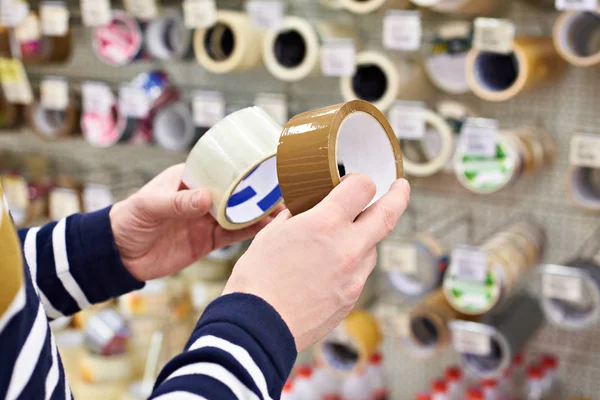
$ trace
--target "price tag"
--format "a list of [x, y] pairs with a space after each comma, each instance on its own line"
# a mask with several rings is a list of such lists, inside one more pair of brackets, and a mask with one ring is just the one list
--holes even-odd
[[487, 276], [488, 256], [487, 252], [480, 249], [463, 246], [459, 246], [453, 250], [451, 260], [451, 271], [461, 279], [481, 283], [485, 281]]
[[390, 111], [389, 114], [390, 123], [398, 139], [405, 139], [418, 140], [424, 137], [425, 131], [425, 122], [424, 115], [425, 105], [423, 102], [401, 101], [396, 101]]
[[112, 205], [114, 201], [111, 190], [108, 186], [99, 184], [87, 184], [84, 189], [83, 194], [83, 203], [85, 212], [92, 212], [96, 211], [101, 210]]
[[141, 119], [147, 116], [150, 110], [150, 98], [144, 88], [126, 85], [120, 87], [119, 92], [119, 101], [118, 105], [121, 113], [126, 116]]
[[47, 36], [64, 36], [67, 34], [69, 26], [69, 12], [64, 2], [43, 2], [40, 7], [41, 29], [42, 33]]
[[28, 15], [29, 11], [29, 7], [27, 2], [23, 0], [0, 0], [0, 26], [11, 27], [16, 27], [24, 21]]
[[115, 98], [108, 85], [100, 82], [93, 82], [89, 81], [82, 84], [83, 111], [87, 113], [95, 113], [101, 115], [107, 115], [111, 112], [112, 108], [115, 103]]
[[125, 7], [127, 11], [136, 17], [143, 20], [147, 20], [155, 18], [158, 16], [158, 8], [156, 0], [124, 0]]
[[582, 279], [580, 276], [576, 276], [548, 273], [550, 272], [544, 272], [542, 276], [542, 292], [544, 296], [548, 298], [576, 302], [580, 302], [582, 299]]
[[351, 39], [340, 38], [327, 40], [321, 45], [321, 71], [324, 76], [335, 76], [339, 77], [346, 76], [351, 76], [355, 73], [356, 67], [356, 50], [354, 41]]
[[498, 131], [498, 120], [482, 118], [468, 118], [461, 131], [461, 144], [463, 147], [466, 154], [487, 157], [493, 157], [496, 155], [496, 151]]
[[39, 19], [36, 14], [29, 14], [15, 29], [15, 37], [19, 43], [24, 43], [36, 41], [40, 40], [41, 36], [41, 28]]
[[581, 10], [595, 11], [598, 7], [598, 0], [556, 0], [556, 8], [559, 10], [578, 10], [583, 11]]
[[288, 120], [288, 106], [286, 97], [282, 94], [258, 93], [255, 99], [254, 105], [260, 107], [273, 117], [275, 121], [281, 125], [285, 125]]
[[68, 83], [65, 79], [57, 77], [53, 77], [51, 78], [46, 78], [42, 81], [40, 86], [41, 98], [41, 104], [44, 109], [64, 111], [68, 106], [69, 102], [69, 88]]
[[481, 356], [488, 356], [491, 352], [491, 340], [489, 336], [482, 333], [469, 331], [460, 329], [462, 330], [452, 330], [452, 336], [453, 346], [456, 352], [467, 354], [471, 354]]
[[579, 134], [571, 138], [570, 147], [569, 160], [572, 165], [593, 168], [600, 168], [600, 135], [588, 134]]
[[195, 125], [202, 127], [211, 127], [225, 117], [225, 102], [221, 92], [211, 91], [200, 91], [195, 93], [192, 104], [192, 108]]
[[75, 190], [66, 188], [55, 188], [50, 192], [49, 199], [49, 215], [52, 220], [59, 220], [73, 214], [81, 212], [81, 208], [80, 199], [77, 192]]
[[284, 12], [284, 5], [282, 1], [256, 0], [251, 0], [247, 2], [246, 7], [248, 13], [255, 27], [268, 30], [272, 30], [280, 28], [282, 23]]
[[475, 23], [473, 48], [474, 47], [482, 51], [506, 54], [512, 53], [514, 47], [512, 47], [515, 35], [515, 25], [510, 20], [489, 18], [476, 18]]
[[397, 307], [389, 304], [384, 304], [378, 306], [375, 312], [377, 318], [385, 333], [393, 336], [404, 337], [410, 336], [411, 331], [409, 315], [401, 310]]
[[422, 34], [422, 26], [420, 13], [417, 11], [404, 11], [395, 10], [387, 12], [383, 20], [383, 43], [385, 48], [394, 50], [415, 51], [421, 48]]
[[33, 94], [30, 83], [22, 63], [19, 59], [12, 59], [0, 58], [0, 78], [5, 96], [8, 102], [19, 104], [31, 104], [33, 100]]
[[380, 247], [380, 266], [383, 270], [388, 272], [395, 271], [399, 271], [411, 274], [417, 272], [417, 249], [410, 243], [394, 243], [389, 241], [387, 242], [383, 242]]
[[215, 0], [185, 0], [183, 4], [184, 22], [186, 27], [192, 29], [209, 27], [215, 24], [217, 20], [216, 17], [216, 7]]
[[83, 23], [87, 26], [93, 26], [106, 25], [110, 23], [112, 19], [112, 13], [110, 0], [81, 0], [80, 5]]

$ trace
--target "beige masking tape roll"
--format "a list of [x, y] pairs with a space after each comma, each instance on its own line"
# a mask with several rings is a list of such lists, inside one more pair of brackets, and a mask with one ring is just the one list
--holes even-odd
[[255, 27], [249, 16], [242, 12], [221, 10], [216, 12], [216, 23], [210, 27], [197, 29], [194, 35], [194, 49], [197, 60], [204, 68], [213, 73], [220, 74], [248, 70], [260, 66], [262, 62], [261, 52], [256, 50], [261, 48], [263, 33]]
[[81, 381], [70, 381], [73, 398], [89, 400], [118, 400], [123, 392], [127, 390], [127, 381], [96, 383], [89, 383]]
[[588, 211], [600, 212], [600, 169], [596, 169], [587, 167], [573, 166], [569, 166], [566, 173], [567, 192], [571, 200], [577, 206]]
[[352, 27], [343, 25], [320, 21], [312, 23], [302, 17], [288, 16], [283, 19], [281, 26], [277, 29], [268, 31], [264, 39], [262, 50], [264, 64], [268, 71], [279, 80], [286, 81], [299, 81], [310, 75], [320, 75], [320, 47], [325, 40], [347, 38], [356, 40]]
[[433, 87], [429, 81], [423, 67], [403, 59], [396, 59], [387, 52], [371, 51], [367, 51], [356, 54], [356, 70], [353, 76], [340, 77], [340, 88], [343, 99], [347, 101], [358, 99], [368, 101], [381, 110], [385, 111], [392, 106], [397, 99], [426, 101], [432, 96]]
[[82, 357], [79, 369], [81, 378], [84, 382], [91, 383], [108, 383], [122, 381], [126, 381], [130, 379], [132, 375], [133, 364], [131, 356], [127, 354], [108, 356], [100, 356], [85, 352]]
[[67, 137], [73, 133], [79, 126], [79, 112], [75, 105], [75, 101], [71, 96], [67, 108], [63, 110], [55, 110], [45, 109], [40, 102], [36, 102], [29, 105], [26, 111], [27, 122], [30, 128], [40, 137], [46, 140], [54, 140]]
[[182, 181], [190, 189], [205, 189], [211, 192], [213, 202], [210, 213], [223, 228], [234, 230], [250, 226], [269, 215], [282, 201], [277, 177], [276, 160], [277, 145], [282, 128], [263, 109], [256, 107], [250, 107], [232, 113], [209, 129], [192, 149], [186, 163]]
[[521, 37], [515, 39], [513, 43], [513, 52], [509, 54], [501, 54], [481, 51], [474, 48], [469, 52], [466, 63], [467, 69], [467, 80], [472, 91], [480, 98], [490, 101], [506, 101], [525, 91], [541, 86], [559, 78], [566, 71], [566, 64], [556, 51], [551, 38], [545, 37]]
[[56, 344], [58, 348], [65, 373], [70, 382], [79, 379], [79, 366], [85, 350], [83, 349], [84, 336], [83, 332], [79, 330], [67, 329], [54, 334]]
[[429, 8], [437, 12], [444, 13], [466, 15], [486, 15], [491, 13], [497, 9], [503, 2], [503, 0], [410, 0], [416, 5]]
[[365, 14], [372, 13], [379, 10], [396, 9], [405, 9], [409, 4], [409, 0], [339, 0], [340, 7], [355, 14]]
[[600, 32], [600, 10], [595, 12], [585, 11], [568, 11], [561, 14], [556, 21], [553, 30], [553, 36], [554, 44], [558, 52], [565, 60], [574, 65], [581, 67], [589, 67], [600, 63], [600, 48], [598, 40], [598, 35]]
[[403, 177], [402, 157], [399, 144], [391, 127], [383, 114], [376, 107], [364, 101], [357, 100], [318, 109], [296, 115], [286, 125], [281, 135], [277, 151], [277, 173], [282, 195], [291, 214], [296, 215], [312, 208], [328, 195], [341, 181], [337, 162], [342, 160], [346, 173], [359, 172], [369, 176], [376, 184], [376, 193], [372, 203], [383, 196], [389, 189], [395, 180]]

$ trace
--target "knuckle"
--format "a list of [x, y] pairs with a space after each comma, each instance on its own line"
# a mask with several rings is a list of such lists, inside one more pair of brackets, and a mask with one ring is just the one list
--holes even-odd
[[380, 213], [384, 231], [387, 237], [394, 229], [398, 220], [399, 216], [399, 212], [381, 203], [378, 208]]
[[178, 216], [182, 216], [185, 212], [184, 196], [177, 194], [172, 199], [172, 208], [174, 213]]
[[341, 257], [342, 261], [341, 265], [342, 273], [353, 273], [360, 261], [360, 253], [353, 251], [346, 251]]
[[358, 299], [363, 289], [364, 285], [364, 280], [356, 278], [351, 281], [351, 282], [347, 289], [347, 293], [345, 304], [355, 304]]

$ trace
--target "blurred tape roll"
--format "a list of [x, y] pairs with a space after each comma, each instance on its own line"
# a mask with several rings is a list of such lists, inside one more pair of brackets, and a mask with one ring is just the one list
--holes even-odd
[[426, 100], [432, 96], [432, 87], [423, 68], [419, 65], [406, 60], [391, 58], [385, 52], [371, 51], [367, 51], [356, 54], [356, 70], [353, 76], [339, 78], [342, 97], [346, 101], [357, 99], [368, 101], [382, 111], [386, 111], [397, 99], [410, 100]]
[[401, 9], [406, 8], [409, 4], [409, 0], [339, 0], [339, 7], [356, 14], [365, 14], [374, 12], [378, 10], [395, 9]]
[[89, 383], [82, 381], [76, 381], [69, 381], [72, 390], [73, 398], [91, 400], [119, 400], [121, 395], [127, 388], [127, 381], [108, 382], [98, 383]]
[[365, 101], [355, 100], [343, 104], [339, 104], [305, 112], [295, 116], [286, 124], [279, 140], [277, 151], [277, 172], [282, 195], [291, 214], [295, 215], [311, 209], [330, 193], [341, 181], [337, 160], [342, 160], [346, 173], [359, 172], [369, 176], [374, 182], [377, 190], [373, 202], [383, 196], [389, 189], [395, 180], [404, 176], [401, 151], [396, 137], [384, 114], [371, 104]]
[[80, 367], [80, 376], [84, 382], [93, 383], [109, 383], [117, 381], [127, 381], [132, 377], [133, 365], [132, 359], [130, 355], [126, 354], [107, 356], [101, 356], [85, 352], [81, 359]]
[[541, 86], [557, 79], [566, 71], [566, 63], [559, 55], [550, 37], [517, 37], [513, 43], [513, 52], [509, 54], [504, 54], [484, 52], [474, 48], [468, 54], [466, 63], [468, 84], [475, 95], [487, 101], [506, 101], [525, 91]]
[[192, 305], [195, 310], [200, 311], [204, 310], [210, 303], [221, 295], [227, 282], [225, 279], [221, 281], [196, 281], [192, 283], [191, 288]]
[[44, 108], [40, 102], [35, 102], [28, 106], [26, 114], [29, 127], [40, 137], [47, 140], [54, 140], [66, 137], [74, 133], [79, 121], [79, 112], [77, 107], [73, 98], [70, 98], [67, 108], [63, 110], [55, 110]]
[[355, 38], [351, 27], [327, 22], [318, 22], [312, 23], [305, 19], [294, 16], [284, 17], [280, 28], [268, 31], [264, 39], [262, 52], [264, 64], [271, 74], [281, 81], [299, 81], [310, 75], [320, 74], [320, 47], [324, 40], [343, 38]]
[[3, 187], [6, 200], [7, 200], [14, 223], [17, 228], [24, 227], [46, 216], [48, 212], [48, 188], [43, 184], [28, 183], [23, 176], [16, 174], [4, 174], [0, 176], [0, 183]]
[[257, 29], [247, 14], [240, 12], [219, 10], [216, 14], [216, 23], [208, 28], [200, 28], [195, 31], [194, 38], [194, 49], [197, 60], [204, 68], [213, 73], [220, 74], [248, 70], [260, 66], [262, 62], [261, 48], [262, 44], [263, 32]]
[[125, 353], [126, 344], [129, 337], [129, 331], [125, 321], [118, 312], [112, 309], [103, 309], [98, 312], [89, 318], [86, 324], [85, 329], [84, 343], [87, 350], [95, 354], [103, 356], [113, 356]]
[[[72, 33], [70, 28], [64, 36], [43, 36], [40, 29], [41, 24], [37, 13], [30, 12], [23, 25], [27, 24], [31, 27], [36, 27], [38, 31], [34, 34], [27, 28], [29, 32], [25, 33], [26, 38], [22, 38], [19, 32], [19, 27], [16, 28], [15, 34], [19, 47], [21, 58], [24, 64], [35, 64], [64, 62], [68, 60], [71, 54], [72, 48]], [[31, 20], [36, 20], [32, 25]]]
[[470, 372], [479, 377], [486, 377], [499, 376], [511, 363], [514, 356], [523, 350], [526, 345], [543, 323], [543, 316], [542, 311], [537, 301], [528, 295], [523, 294], [512, 297], [505, 307], [483, 316], [479, 322], [457, 321], [450, 322], [450, 327], [452, 332], [454, 349], [459, 353], [462, 363]]
[[326, 7], [331, 8], [329, 9], [341, 10], [342, 8], [341, 0], [319, 0], [319, 3]]
[[[437, 135], [439, 140], [439, 152], [431, 158], [424, 150], [424, 145], [423, 140], [418, 141], [412, 140], [401, 140], [401, 146], [404, 150], [403, 155], [403, 161], [406, 174], [419, 177], [430, 176], [435, 174], [445, 168], [452, 157], [455, 146], [454, 141], [454, 135], [451, 127], [442, 116], [426, 108], [423, 113], [427, 131], [429, 136]], [[414, 160], [408, 156], [408, 148], [417, 147], [414, 152], [419, 158], [419, 160]]]
[[86, 112], [82, 115], [81, 122], [82, 131], [87, 142], [93, 146], [98, 147], [109, 147], [119, 143], [129, 142], [134, 136], [138, 122], [136, 119], [121, 115], [116, 104], [111, 109], [109, 114], [105, 115], [94, 112]]
[[547, 320], [561, 328], [571, 330], [581, 330], [593, 326], [598, 320], [600, 316], [600, 266], [596, 261], [579, 259], [571, 261], [564, 266], [554, 265], [547, 265], [543, 266], [541, 275], [542, 291], [540, 298], [541, 305]]
[[416, 5], [429, 8], [437, 12], [450, 14], [473, 15], [484, 15], [489, 14], [496, 10], [503, 2], [503, 0], [410, 0]]
[[65, 373], [68, 379], [72, 382], [79, 378], [79, 367], [84, 351], [83, 345], [84, 339], [84, 335], [82, 331], [67, 329], [54, 334], [56, 344], [58, 348]]
[[365, 310], [359, 310], [355, 309], [316, 347], [316, 358], [321, 359], [327, 367], [337, 372], [346, 374], [366, 366], [370, 357], [378, 350], [382, 340], [382, 335], [376, 319], [372, 314]]
[[569, 166], [567, 170], [567, 193], [574, 204], [583, 209], [596, 212], [600, 211], [600, 169], [578, 166]]
[[119, 298], [119, 307], [122, 314], [127, 317], [156, 316], [167, 316], [170, 312], [170, 295], [166, 280], [162, 279], [147, 281], [146, 285], [140, 290], [128, 293]]
[[152, 132], [154, 139], [158, 145], [168, 150], [177, 151], [182, 151], [191, 148], [198, 140], [201, 132], [196, 129], [191, 111], [187, 105], [181, 102], [175, 102], [156, 109], [152, 121]]
[[565, 60], [574, 65], [581, 67], [589, 67], [600, 63], [600, 44], [597, 39], [600, 32], [600, 21], [599, 12], [583, 11], [568, 11], [561, 14], [557, 19], [554, 26], [553, 34], [554, 44], [558, 52]]
[[146, 27], [144, 34], [144, 42], [146, 50], [152, 57], [165, 61], [180, 60], [191, 55], [192, 43], [192, 32], [185, 27], [183, 16], [177, 12], [173, 12], [151, 20]]
[[281, 203], [282, 199], [277, 177], [276, 160], [277, 145], [282, 128], [260, 107], [249, 107], [230, 114], [207, 131], [192, 149], [186, 163], [182, 180], [184, 185], [191, 189], [208, 188], [212, 195], [213, 203], [210, 212], [220, 225], [227, 229], [241, 229], [251, 225], [266, 217]]
[[111, 22], [105, 25], [100, 25], [93, 28], [93, 48], [96, 54], [101, 61], [107, 64], [115, 66], [120, 66], [128, 64], [142, 56], [143, 50], [143, 32], [142, 27], [138, 21], [131, 15], [123, 11], [113, 10]]
[[6, 129], [15, 127], [20, 121], [22, 112], [22, 107], [18, 105], [8, 102], [3, 93], [0, 89], [0, 129]]

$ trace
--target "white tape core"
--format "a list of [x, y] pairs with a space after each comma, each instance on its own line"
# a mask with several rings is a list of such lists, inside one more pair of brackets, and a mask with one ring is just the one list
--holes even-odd
[[502, 92], [509, 89], [517, 82], [520, 71], [519, 61], [514, 52], [507, 55], [488, 52], [480, 52], [475, 60], [474, 71], [475, 77], [478, 83], [486, 90], [492, 92]]
[[593, 12], [572, 13], [560, 27], [557, 37], [561, 49], [571, 56], [583, 58], [591, 57], [600, 54], [600, 14]]
[[358, 364], [359, 356], [358, 348], [352, 342], [343, 341], [332, 339], [328, 339], [323, 343], [322, 350], [322, 354], [325, 362], [335, 370], [344, 371], [350, 371]]

